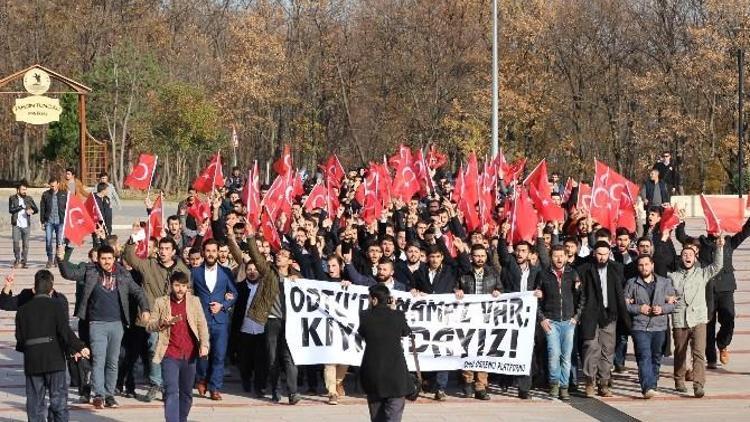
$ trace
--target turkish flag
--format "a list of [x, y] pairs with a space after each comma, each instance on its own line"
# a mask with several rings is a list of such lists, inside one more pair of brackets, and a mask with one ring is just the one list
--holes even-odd
[[252, 169], [248, 170], [248, 175], [247, 182], [243, 188], [242, 194], [242, 198], [245, 204], [247, 213], [246, 218], [247, 222], [254, 228], [258, 227], [261, 209], [260, 192], [260, 185], [258, 165], [257, 160], [256, 160]]
[[420, 184], [415, 172], [411, 164], [402, 164], [396, 170], [391, 191], [392, 195], [405, 203], [410, 201], [414, 195], [420, 191]]
[[136, 247], [135, 252], [138, 257], [144, 259], [148, 258], [148, 244], [149, 236], [148, 223], [142, 223], [141, 229], [144, 233], [144, 238], [140, 240], [136, 243]]
[[139, 155], [137, 164], [133, 168], [130, 174], [124, 179], [124, 186], [134, 189], [139, 189], [143, 190], [147, 189], [151, 186], [154, 172], [157, 161], [157, 156], [148, 154], [142, 154]]
[[292, 171], [292, 158], [290, 148], [288, 144], [284, 146], [282, 156], [273, 163], [273, 169], [277, 174], [281, 176], [285, 176]]
[[326, 209], [327, 207], [327, 189], [323, 183], [317, 183], [313, 188], [309, 194], [303, 205], [304, 209], [308, 212], [312, 212], [315, 208]]
[[451, 199], [456, 202], [460, 201], [460, 199], [464, 197], [465, 176], [464, 172], [463, 165], [461, 165], [457, 173], [453, 191]]
[[523, 185], [527, 186], [534, 185], [538, 194], [543, 198], [551, 198], [551, 188], [549, 183], [546, 159], [543, 159], [532, 171], [523, 182]]
[[336, 154], [331, 154], [328, 158], [324, 164], [320, 165], [320, 167], [323, 171], [324, 177], [328, 184], [331, 184], [337, 188], [341, 186], [341, 183], [346, 174], [344, 168], [340, 162]]
[[210, 161], [206, 168], [201, 172], [198, 178], [194, 181], [192, 186], [196, 191], [205, 193], [210, 192], [217, 187], [222, 187], [225, 185], [220, 153], [217, 153]]
[[665, 207], [659, 224], [661, 230], [666, 231], [673, 230], [679, 223], [679, 219], [675, 212], [675, 208], [671, 207]]
[[199, 224], [203, 222], [211, 215], [210, 207], [210, 203], [207, 199], [204, 203], [196, 194], [193, 204], [187, 209], [188, 214], [192, 216]]
[[426, 162], [430, 169], [437, 169], [447, 163], [447, 156], [437, 150], [434, 144], [431, 144], [428, 149], [426, 156]]
[[398, 171], [398, 169], [405, 165], [412, 166], [412, 154], [410, 149], [402, 144], [401, 144], [397, 153], [392, 156], [388, 159], [388, 163], [390, 166]]
[[572, 193], [574, 180], [570, 177], [568, 177], [566, 183], [564, 187], [564, 190], [561, 196], [562, 197], [562, 201], [568, 201]]
[[425, 196], [430, 195], [434, 188], [428, 165], [421, 150], [419, 150], [413, 162], [413, 169], [418, 180], [420, 189], [419, 191], [420, 195]]
[[95, 196], [97, 194], [90, 194], [84, 202], [84, 206], [86, 211], [94, 223], [99, 223], [97, 222], [103, 221], [103, 216], [96, 201]]
[[[591, 204], [590, 210], [593, 218], [614, 232], [617, 227], [625, 227], [632, 232], [635, 228], [635, 202], [634, 198], [638, 195], [639, 187], [631, 181], [597, 160], [595, 163], [596, 167], [594, 183], [592, 187]], [[604, 225], [604, 221], [610, 221], [608, 225]]]
[[518, 179], [525, 169], [526, 158], [522, 158], [517, 160], [512, 163], [507, 162], [502, 150], [502, 148], [498, 153], [493, 162], [498, 172], [502, 171], [505, 183], [509, 185], [509, 184]]
[[454, 244], [455, 236], [451, 231], [447, 231], [443, 236], [444, 242], [447, 250], [452, 258], [456, 258], [458, 255], [458, 251]]
[[81, 198], [72, 192], [68, 192], [63, 233], [64, 237], [78, 246], [82, 245], [84, 238], [92, 233], [96, 230], [96, 224], [87, 211]]
[[332, 183], [326, 183], [326, 188], [327, 192], [326, 197], [326, 208], [325, 208], [329, 218], [333, 219], [336, 215], [340, 207], [340, 203], [338, 195], [338, 188], [334, 187]]
[[538, 215], [533, 205], [532, 201], [529, 197], [525, 189], [521, 188], [513, 202], [511, 217], [511, 227], [509, 235], [512, 244], [516, 244], [521, 241], [533, 242], [537, 232]]
[[482, 223], [478, 212], [475, 205], [470, 205], [467, 201], [462, 199], [458, 203], [458, 210], [461, 211], [464, 217], [464, 223], [466, 227], [469, 232], [473, 232], [481, 228]]
[[479, 207], [479, 217], [482, 228], [488, 228], [494, 224], [493, 213], [494, 209], [495, 197], [494, 193], [496, 182], [496, 172], [495, 167], [486, 162], [484, 164], [484, 170], [480, 178], [480, 184], [479, 199], [478, 203]]
[[163, 200], [162, 195], [159, 195], [154, 202], [149, 215], [148, 224], [150, 231], [149, 236], [159, 239], [161, 238], [161, 234], [165, 227], [165, 223], [163, 206]]
[[554, 221], [563, 222], [565, 219], [563, 208], [555, 204], [550, 197], [544, 197], [540, 194], [535, 185], [531, 184], [529, 186], [529, 196], [532, 200], [539, 214], [545, 222]]
[[278, 252], [281, 248], [281, 242], [279, 234], [268, 211], [268, 209], [264, 207], [261, 213], [259, 230], [265, 240], [268, 241], [271, 248], [274, 252]]
[[466, 171], [464, 177], [464, 196], [466, 199], [467, 203], [473, 206], [476, 205], [479, 199], [479, 182], [478, 165], [476, 155], [472, 152], [468, 158]]
[[701, 193], [701, 203], [703, 210], [706, 223], [707, 233], [716, 235], [720, 233], [727, 235], [731, 235], [740, 232], [745, 221], [744, 213], [746, 204], [744, 198], [706, 196]]
[[592, 191], [590, 185], [584, 182], [580, 182], [579, 185], [576, 207], [579, 209], [583, 209], [588, 210], [591, 201], [591, 197]]
[[392, 200], [393, 194], [392, 188], [393, 184], [393, 180], [391, 177], [388, 167], [385, 162], [382, 164], [373, 163], [371, 166], [370, 171], [374, 171], [377, 176], [375, 186], [377, 197], [383, 207], [389, 207]]

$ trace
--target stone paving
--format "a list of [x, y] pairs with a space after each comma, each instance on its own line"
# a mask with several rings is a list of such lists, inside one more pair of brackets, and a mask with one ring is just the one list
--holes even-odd
[[[739, 290], [735, 294], [737, 316], [735, 336], [731, 348], [731, 362], [724, 368], [707, 372], [706, 398], [697, 399], [674, 392], [671, 377], [672, 359], [664, 359], [659, 396], [649, 401], [640, 398], [635, 361], [629, 356], [627, 373], [614, 377], [614, 397], [600, 400], [640, 421], [705, 420], [710, 417], [713, 421], [750, 421], [750, 312], [750, 243], [746, 242], [735, 253], [735, 264]], [[288, 406], [283, 398], [282, 404], [247, 397], [241, 392], [236, 369], [231, 368], [223, 401], [219, 403], [196, 397], [190, 421], [248, 421], [253, 420], [298, 421], [302, 418], [318, 421], [368, 421], [366, 402], [361, 396], [343, 398], [338, 406], [328, 406], [324, 395], [304, 395], [301, 404]], [[426, 395], [416, 402], [407, 404], [404, 421], [454, 421], [460, 418], [475, 421], [535, 421], [558, 420], [573, 421], [594, 419], [579, 409], [592, 399], [577, 399], [574, 406], [547, 398], [543, 392], [534, 392], [532, 402], [520, 402], [512, 390], [505, 394], [495, 390], [490, 402], [461, 399], [452, 394], [445, 403], [435, 403]], [[24, 405], [24, 381], [21, 355], [14, 350], [14, 314], [0, 311], [0, 421], [25, 420]], [[71, 421], [163, 421], [163, 410], [161, 401], [145, 403], [132, 399], [118, 398], [121, 408], [95, 411], [90, 406], [75, 404], [75, 389], [71, 389]], [[32, 234], [29, 270], [16, 270], [16, 292], [33, 284], [33, 274], [45, 263], [43, 233], [37, 229]], [[10, 237], [6, 231], [0, 238], [0, 278], [9, 272], [13, 256]], [[67, 296], [73, 306], [74, 284], [56, 277], [56, 288]], [[704, 228], [702, 220], [690, 219], [687, 232], [698, 234]], [[74, 260], [84, 259], [84, 247], [74, 254]], [[145, 393], [141, 385], [138, 392]]]

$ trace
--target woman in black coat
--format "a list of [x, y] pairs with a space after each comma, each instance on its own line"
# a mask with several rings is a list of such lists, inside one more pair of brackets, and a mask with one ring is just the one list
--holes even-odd
[[361, 313], [358, 333], [366, 343], [359, 373], [363, 390], [367, 394], [368, 404], [372, 421], [385, 422], [396, 422], [401, 420], [405, 404], [405, 397], [414, 391], [414, 386], [410, 379], [400, 338], [410, 335], [411, 331], [402, 312], [389, 308], [390, 291], [383, 285], [377, 285], [370, 288], [370, 308]]

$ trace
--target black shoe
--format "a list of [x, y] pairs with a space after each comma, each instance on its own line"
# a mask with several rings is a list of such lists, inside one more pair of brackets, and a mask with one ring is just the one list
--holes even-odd
[[530, 399], [530, 395], [528, 391], [525, 391], [519, 390], [518, 394], [518, 398], [522, 400], [528, 400]]
[[434, 400], [439, 401], [445, 401], [447, 396], [445, 392], [442, 390], [437, 390], [434, 396]]
[[486, 390], [480, 390], [475, 392], [474, 397], [476, 399], [486, 401], [486, 400], [490, 400], [490, 396]]
[[272, 393], [272, 397], [271, 399], [272, 401], [277, 403], [280, 402], [280, 397], [278, 393], [279, 392], [273, 391]]
[[301, 399], [300, 395], [296, 393], [289, 395], [289, 404], [292, 405], [296, 405]]
[[151, 385], [153, 386], [150, 386], [143, 398], [143, 401], [148, 403], [154, 400], [160, 390], [160, 386]]
[[474, 394], [474, 390], [472, 385], [470, 384], [465, 384], [463, 387], [463, 394], [465, 398], [471, 398]]
[[127, 391], [124, 395], [125, 398], [137, 398], [137, 395], [135, 391], [131, 390], [132, 391]]
[[90, 395], [86, 394], [82, 394], [79, 398], [79, 403], [82, 404], [89, 404], [91, 400], [91, 399]]
[[108, 408], [117, 408], [119, 407], [119, 403], [115, 400], [114, 396], [109, 396], [105, 398], [104, 406]]
[[262, 389], [256, 389], [255, 392], [255, 396], [260, 399], [265, 397], [265, 391]]
[[103, 409], [104, 405], [104, 400], [102, 396], [96, 395], [98, 396], [94, 396], [92, 403], [95, 409]]
[[117, 396], [123, 396], [123, 393], [124, 391], [122, 387], [116, 387], [114, 393]]
[[578, 384], [571, 383], [568, 387], [569, 392], [578, 392], [580, 391], [577, 385]]
[[614, 372], [618, 374], [620, 374], [625, 373], [626, 369], [624, 365], [615, 365]]

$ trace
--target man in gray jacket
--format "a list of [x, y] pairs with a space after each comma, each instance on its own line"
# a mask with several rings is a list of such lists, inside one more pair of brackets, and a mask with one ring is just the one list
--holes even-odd
[[676, 295], [671, 280], [657, 275], [653, 272], [654, 266], [653, 256], [647, 255], [640, 255], [636, 261], [638, 276], [628, 280], [625, 290], [624, 295], [628, 310], [632, 317], [631, 334], [634, 340], [640, 385], [643, 396], [647, 399], [654, 397], [657, 385], [663, 352], [663, 346], [666, 339], [668, 323], [668, 315], [674, 311]]
[[675, 389], [680, 392], [688, 392], [685, 383], [687, 347], [690, 342], [692, 356], [694, 391], [695, 397], [700, 398], [704, 396], [705, 376], [705, 356], [707, 313], [707, 307], [705, 289], [709, 280], [721, 271], [723, 266], [723, 247], [725, 243], [724, 237], [720, 235], [716, 241], [717, 248], [711, 265], [703, 267], [698, 263], [698, 247], [692, 244], [686, 244], [681, 253], [679, 270], [667, 274], [672, 280], [675, 291], [678, 297], [673, 316], [674, 363]]

